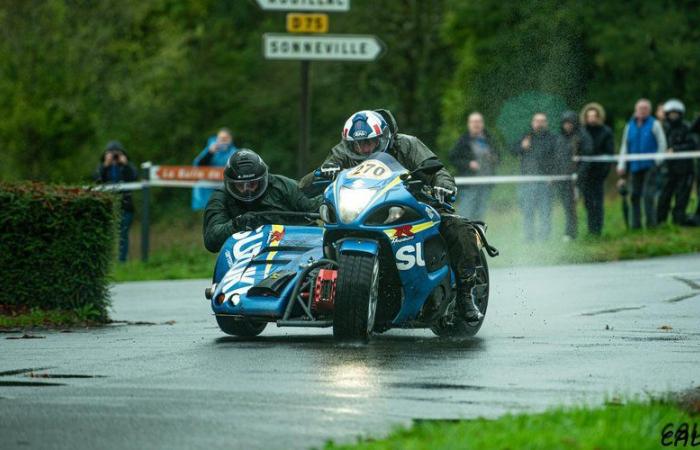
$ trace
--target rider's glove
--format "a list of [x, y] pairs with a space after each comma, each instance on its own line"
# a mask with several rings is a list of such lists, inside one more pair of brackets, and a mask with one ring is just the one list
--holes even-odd
[[441, 203], [452, 203], [452, 198], [456, 193], [456, 189], [451, 189], [438, 186], [433, 186], [433, 194], [437, 200]]
[[242, 214], [233, 219], [233, 226], [236, 231], [240, 231], [253, 230], [259, 225], [259, 221], [257, 216], [252, 213], [248, 212], [243, 214]]
[[341, 169], [339, 164], [333, 162], [329, 162], [322, 165], [318, 171], [320, 177], [328, 179], [333, 180], [337, 174]]

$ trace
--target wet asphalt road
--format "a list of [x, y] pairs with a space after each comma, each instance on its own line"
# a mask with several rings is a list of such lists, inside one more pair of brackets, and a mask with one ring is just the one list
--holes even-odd
[[[493, 290], [487, 321], [477, 338], [464, 341], [441, 341], [425, 330], [394, 330], [377, 337], [368, 346], [341, 346], [334, 343], [328, 330], [269, 328], [253, 343], [225, 337], [218, 329], [202, 294], [207, 280], [119, 284], [114, 290], [114, 319], [158, 324], [117, 324], [100, 329], [67, 333], [41, 332], [42, 339], [5, 339], [20, 335], [0, 334], [0, 448], [107, 448], [240, 448], [244, 449], [305, 448], [322, 445], [326, 439], [348, 441], [361, 434], [381, 435], [397, 424], [410, 424], [411, 419], [495, 416], [508, 412], [535, 411], [559, 404], [602, 402], [608, 396], [679, 390], [700, 385], [700, 254], [633, 262], [536, 268], [498, 269], [492, 272]], [[35, 369], [32, 375], [20, 369]]]

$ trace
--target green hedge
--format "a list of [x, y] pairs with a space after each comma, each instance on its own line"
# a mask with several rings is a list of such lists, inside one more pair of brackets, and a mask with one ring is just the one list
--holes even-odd
[[72, 310], [79, 310], [97, 320], [106, 320], [109, 303], [108, 276], [114, 253], [117, 234], [117, 222], [118, 202], [114, 194], [89, 191], [83, 189], [33, 183], [0, 183], [0, 304], [26, 306], [32, 308]]

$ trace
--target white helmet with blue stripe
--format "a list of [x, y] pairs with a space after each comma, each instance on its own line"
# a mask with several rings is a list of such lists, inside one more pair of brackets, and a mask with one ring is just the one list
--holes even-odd
[[342, 133], [342, 139], [357, 153], [363, 156], [367, 156], [375, 152], [383, 152], [388, 149], [391, 139], [391, 132], [387, 123], [379, 113], [369, 110], [365, 110], [357, 112], [350, 116], [345, 123]]

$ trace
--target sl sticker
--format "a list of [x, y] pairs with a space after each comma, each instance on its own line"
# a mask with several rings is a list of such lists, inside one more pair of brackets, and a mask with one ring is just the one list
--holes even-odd
[[425, 267], [425, 262], [422, 247], [422, 243], [418, 243], [414, 245], [407, 245], [399, 248], [396, 253], [396, 263], [397, 269], [404, 271], [409, 270], [416, 266]]
[[347, 178], [361, 178], [381, 180], [389, 178], [393, 172], [383, 162], [376, 160], [368, 160], [355, 167], [347, 176]]

